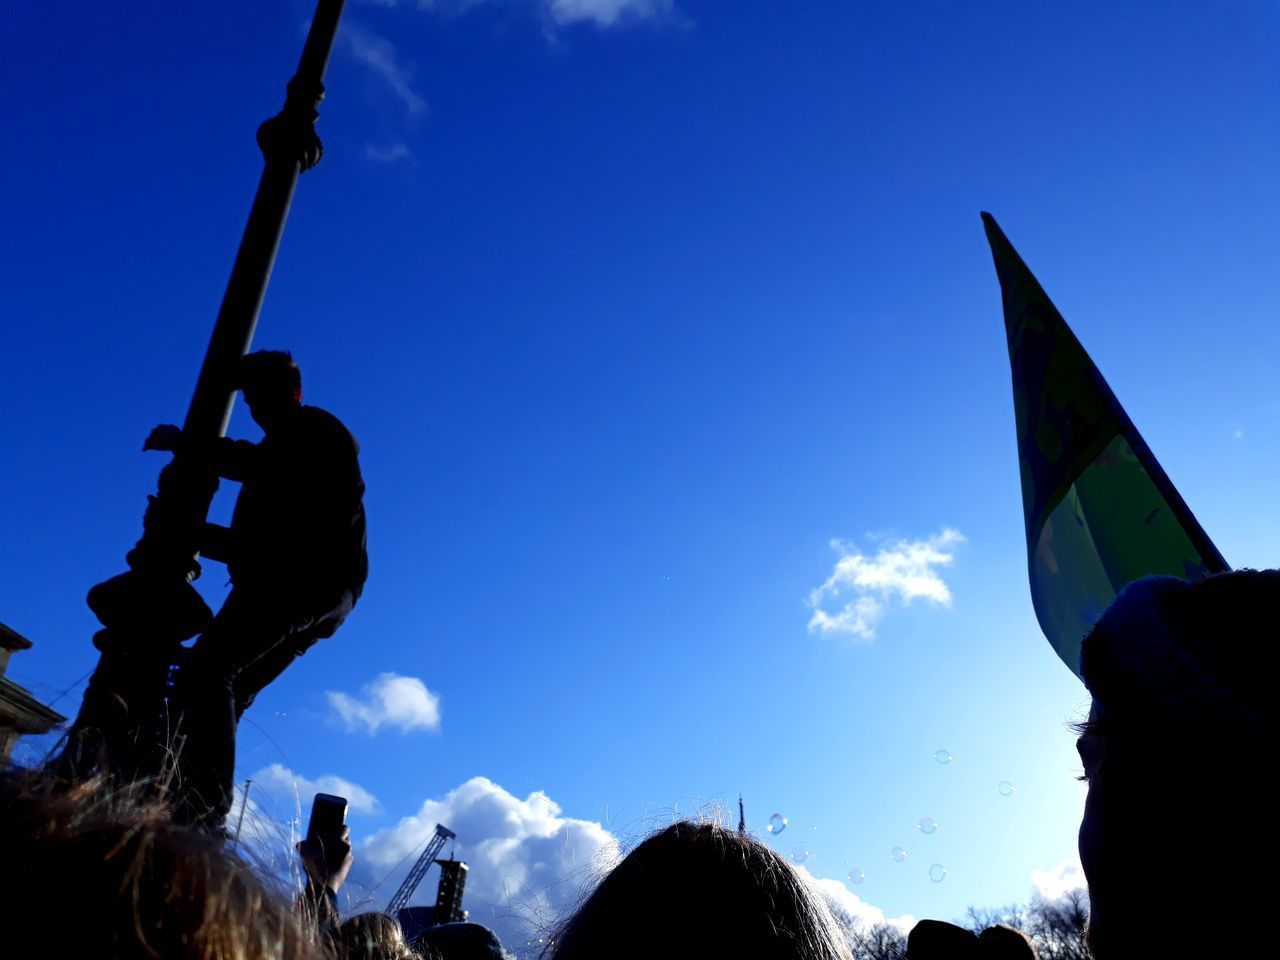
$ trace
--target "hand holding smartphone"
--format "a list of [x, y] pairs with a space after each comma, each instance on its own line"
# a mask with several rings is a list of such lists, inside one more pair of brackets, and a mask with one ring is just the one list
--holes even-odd
[[314, 799], [306, 835], [308, 840], [322, 840], [338, 835], [345, 824], [348, 807], [347, 799], [339, 796], [322, 793], [316, 793]]
[[345, 824], [348, 802], [344, 797], [317, 792], [314, 799], [305, 839], [297, 846], [307, 873], [312, 881], [337, 893], [350, 869], [352, 858], [349, 830]]

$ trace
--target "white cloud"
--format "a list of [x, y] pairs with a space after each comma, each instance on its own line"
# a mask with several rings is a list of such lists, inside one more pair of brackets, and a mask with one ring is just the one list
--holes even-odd
[[394, 727], [405, 733], [416, 730], [438, 730], [441, 722], [440, 700], [438, 695], [429, 690], [419, 678], [384, 671], [372, 682], [363, 686], [358, 697], [341, 692], [326, 691], [326, 697], [341, 723], [348, 732], [365, 731], [371, 736], [384, 726]]
[[397, 141], [384, 145], [379, 145], [370, 143], [366, 144], [364, 151], [367, 158], [381, 163], [392, 163], [402, 160], [408, 160], [412, 158], [412, 152], [406, 144]]
[[[395, 827], [380, 831], [357, 846], [357, 883], [366, 885], [373, 879], [388, 878], [384, 888], [366, 893], [370, 907], [382, 908], [413, 862], [411, 856], [440, 823], [457, 833], [456, 855], [470, 865], [465, 900], [472, 919], [492, 927], [509, 949], [520, 949], [545, 932], [578, 905], [582, 891], [616, 863], [620, 852], [617, 839], [599, 822], [564, 817], [560, 806], [539, 791], [520, 799], [489, 779], [477, 775], [439, 799], [427, 799], [416, 814], [403, 818]], [[437, 874], [427, 875], [411, 903], [433, 903]]]
[[410, 115], [417, 115], [426, 109], [426, 100], [414, 90], [413, 81], [417, 67], [403, 60], [394, 44], [387, 38], [351, 21], [347, 21], [343, 26], [341, 35], [345, 40], [348, 49], [355, 59], [367, 67], [387, 84], [395, 95], [404, 105]]
[[[881, 546], [874, 557], [867, 556], [845, 541], [832, 539], [831, 546], [841, 555], [830, 578], [810, 593], [809, 602], [814, 611], [808, 625], [809, 631], [827, 634], [846, 634], [869, 641], [874, 639], [877, 625], [895, 604], [906, 607], [920, 598], [934, 605], [950, 607], [952, 594], [937, 569], [952, 565], [955, 548], [966, 539], [955, 529], [945, 528], [939, 533], [926, 539], [909, 541], [902, 539]], [[844, 605], [832, 612], [825, 608], [828, 602], [842, 600]]]
[[[600, 879], [619, 862], [623, 852], [619, 839], [598, 821], [567, 817], [556, 802], [538, 790], [521, 799], [486, 777], [475, 776], [440, 797], [424, 801], [417, 812], [368, 837], [355, 836], [355, 864], [343, 896], [345, 914], [384, 908], [438, 823], [452, 829], [458, 836], [444, 851], [469, 863], [465, 904], [473, 920], [493, 928], [508, 949], [520, 955], [537, 955], [539, 938], [548, 936], [560, 921], [568, 917]], [[842, 925], [864, 928], [885, 922], [906, 934], [915, 923], [914, 916], [887, 917], [881, 909], [863, 901], [837, 880], [816, 878], [803, 867], [797, 868]], [[292, 844], [304, 824], [289, 824], [289, 813], [267, 816], [271, 792], [258, 793], [262, 808], [250, 802], [245, 837], [264, 836], [275, 874], [287, 880], [292, 858]], [[255, 784], [283, 784], [308, 795], [314, 789], [346, 795], [353, 803], [361, 788], [339, 777], [305, 779], [276, 763], [254, 774]], [[424, 879], [409, 903], [433, 903], [438, 874], [433, 869]], [[378, 802], [363, 791], [373, 805]]]
[[1047, 900], [1057, 900], [1072, 890], [1087, 889], [1084, 873], [1078, 857], [1073, 857], [1064, 860], [1049, 870], [1038, 869], [1032, 870], [1031, 879], [1035, 893]]
[[859, 930], [882, 924], [893, 926], [905, 935], [916, 924], [916, 918], [908, 915], [889, 919], [881, 909], [863, 901], [840, 881], [834, 879], [813, 877], [804, 866], [797, 868], [815, 891], [826, 903], [842, 926], [853, 926]]

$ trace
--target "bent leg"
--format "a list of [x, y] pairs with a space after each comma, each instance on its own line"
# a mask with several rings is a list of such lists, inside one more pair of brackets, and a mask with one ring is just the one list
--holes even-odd
[[354, 595], [347, 590], [337, 600], [319, 605], [327, 609], [313, 617], [300, 619], [289, 638], [244, 667], [234, 679], [234, 692], [237, 722], [252, 703], [258, 694], [280, 676], [285, 669], [319, 640], [332, 636], [354, 607]]
[[231, 807], [234, 773], [237, 712], [235, 698], [236, 679], [244, 669], [290, 640], [293, 628], [270, 602], [234, 587], [216, 617], [195, 645], [178, 672], [173, 695], [174, 726], [180, 748], [177, 763], [181, 799], [187, 817], [212, 829], [218, 829]]
[[259, 693], [269, 685], [295, 660], [314, 644], [317, 638], [309, 637], [305, 632], [293, 635], [241, 671], [233, 681], [233, 692], [235, 704], [235, 717], [238, 722]]

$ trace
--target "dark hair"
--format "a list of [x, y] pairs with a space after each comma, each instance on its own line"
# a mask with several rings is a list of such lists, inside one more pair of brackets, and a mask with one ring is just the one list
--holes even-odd
[[543, 956], [560, 960], [608, 956], [615, 960], [663, 958], [749, 957], [761, 960], [843, 960], [849, 956], [844, 939], [829, 910], [787, 860], [754, 839], [716, 824], [682, 821], [650, 836], [620, 862], [552, 938]]
[[291, 396], [297, 402], [301, 401], [302, 384], [301, 373], [291, 354], [286, 351], [264, 350], [245, 355], [237, 362], [235, 382], [238, 388]]
[[0, 850], [4, 850], [5, 865], [0, 871], [0, 919], [10, 939], [25, 931], [45, 945], [37, 952], [55, 955], [73, 951], [79, 955], [130, 960], [316, 960], [323, 956], [318, 945], [306, 934], [292, 908], [266, 888], [246, 864], [227, 854], [216, 840], [173, 824], [164, 805], [139, 801], [139, 789], [111, 787], [99, 780], [68, 787], [35, 774], [13, 772], [0, 775]]

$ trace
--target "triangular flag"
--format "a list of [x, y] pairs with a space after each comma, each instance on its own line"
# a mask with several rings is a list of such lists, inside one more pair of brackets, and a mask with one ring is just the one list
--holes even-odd
[[1077, 339], [990, 214], [982, 214], [1002, 291], [1011, 365], [1032, 600], [1041, 627], [1060, 658], [1079, 676], [1081, 639], [1126, 585], [1152, 574], [1194, 579], [1230, 569], [1190, 511]]

